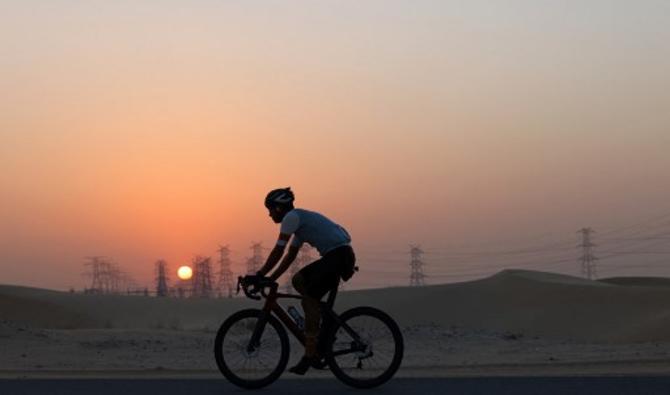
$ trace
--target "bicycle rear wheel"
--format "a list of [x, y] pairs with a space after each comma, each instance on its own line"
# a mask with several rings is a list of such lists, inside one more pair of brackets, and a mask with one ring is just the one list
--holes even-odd
[[246, 309], [231, 315], [221, 326], [216, 337], [214, 351], [217, 365], [222, 373], [231, 383], [244, 388], [260, 388], [268, 385], [275, 381], [282, 373], [286, 367], [289, 357], [289, 343], [287, 333], [279, 321], [273, 316], [269, 316], [261, 337], [258, 343], [250, 346], [250, 341], [261, 314], [261, 310], [253, 309]]
[[389, 380], [397, 371], [402, 361], [404, 350], [403, 338], [399, 327], [389, 315], [377, 309], [370, 307], [357, 307], [343, 313], [340, 317], [341, 323], [332, 329], [329, 341], [330, 349], [326, 356], [326, 360], [335, 376], [346, 384], [356, 388], [370, 388], [378, 386]]

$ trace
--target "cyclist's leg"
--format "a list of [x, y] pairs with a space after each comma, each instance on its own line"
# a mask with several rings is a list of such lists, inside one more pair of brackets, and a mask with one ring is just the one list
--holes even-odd
[[[298, 272], [293, 279], [293, 284], [296, 290], [304, 297], [303, 302], [303, 307], [306, 317], [306, 324], [307, 332], [318, 332], [319, 318], [321, 318], [319, 301], [329, 292], [337, 287], [340, 281], [343, 271], [352, 271], [355, 264], [355, 257], [350, 246], [342, 246], [328, 253], [320, 259], [308, 265]], [[308, 314], [314, 319], [307, 319]]]
[[301, 271], [293, 277], [292, 282], [294, 287], [303, 297], [301, 302], [305, 316], [305, 357], [311, 358], [315, 356], [316, 352], [316, 339], [318, 334], [320, 314], [319, 307], [319, 300], [312, 296], [308, 291], [310, 284], [314, 279], [309, 275], [311, 271]]
[[318, 359], [317, 354], [317, 341], [319, 333], [320, 309], [320, 301], [323, 297], [332, 287], [337, 285], [338, 276], [337, 271], [328, 259], [322, 258], [305, 267], [298, 273], [294, 277], [292, 281], [295, 288], [303, 297], [302, 302], [303, 309], [305, 313], [305, 353], [299, 364], [290, 369], [290, 371], [299, 374], [304, 374], [307, 370], [314, 360]]
[[338, 277], [333, 264], [328, 260], [322, 258], [305, 267], [296, 274], [292, 280], [294, 288], [303, 296], [302, 303], [303, 309], [305, 313], [305, 322], [306, 346], [309, 355], [312, 355], [311, 342], [318, 336], [319, 328], [319, 322], [321, 317], [320, 310], [320, 301], [327, 292], [337, 285]]

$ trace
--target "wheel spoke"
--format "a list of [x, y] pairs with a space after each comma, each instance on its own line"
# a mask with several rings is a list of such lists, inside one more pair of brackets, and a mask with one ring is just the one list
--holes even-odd
[[217, 337], [217, 362], [223, 374], [237, 385], [250, 388], [265, 385], [274, 380], [285, 366], [288, 355], [288, 349], [282, 349], [287, 342], [285, 333], [280, 334], [279, 330], [284, 330], [274, 318], [267, 322], [257, 346], [250, 353], [247, 349], [251, 337], [258, 321], [258, 313], [252, 311], [244, 313], [248, 316], [243, 316], [229, 323], [227, 327], [225, 322]]
[[[355, 337], [341, 326], [337, 328], [335, 335], [336, 339], [332, 347], [332, 352], [336, 353], [349, 350], [338, 355], [333, 355], [332, 359], [335, 364], [333, 370], [336, 375], [350, 385], [364, 387], [375, 386], [390, 378], [397, 368], [399, 361], [397, 342], [402, 340], [395, 337], [401, 336], [394, 322], [386, 323], [390, 319], [382, 313], [382, 319], [374, 312], [360, 311], [345, 318], [346, 325], [355, 333]], [[354, 337], [360, 339], [363, 350], [357, 350], [358, 346]]]

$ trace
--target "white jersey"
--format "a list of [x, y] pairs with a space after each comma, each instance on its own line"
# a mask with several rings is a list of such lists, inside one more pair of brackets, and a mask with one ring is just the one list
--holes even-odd
[[341, 226], [332, 221], [323, 215], [316, 212], [296, 208], [287, 213], [284, 217], [281, 223], [280, 233], [284, 234], [293, 235], [292, 246], [299, 247], [305, 242], [317, 249], [321, 256], [323, 256], [335, 248], [350, 244], [351, 238], [347, 231]]

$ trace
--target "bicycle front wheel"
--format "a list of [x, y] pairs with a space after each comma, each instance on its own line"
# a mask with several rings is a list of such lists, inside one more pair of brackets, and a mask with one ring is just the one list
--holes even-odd
[[378, 386], [389, 380], [397, 371], [402, 361], [404, 349], [403, 337], [398, 326], [390, 316], [382, 311], [371, 307], [357, 307], [343, 313], [340, 317], [341, 323], [333, 329], [329, 339], [331, 351], [326, 354], [326, 360], [335, 376], [346, 384], [356, 388], [370, 388]]
[[237, 312], [224, 321], [217, 334], [215, 341], [215, 358], [220, 371], [232, 383], [238, 386], [251, 389], [264, 387], [275, 381], [282, 373], [286, 367], [289, 357], [289, 343], [287, 333], [279, 321], [273, 316], [269, 315], [259, 341], [255, 344], [251, 344], [252, 335], [258, 323], [262, 312], [256, 309], [248, 309]]

